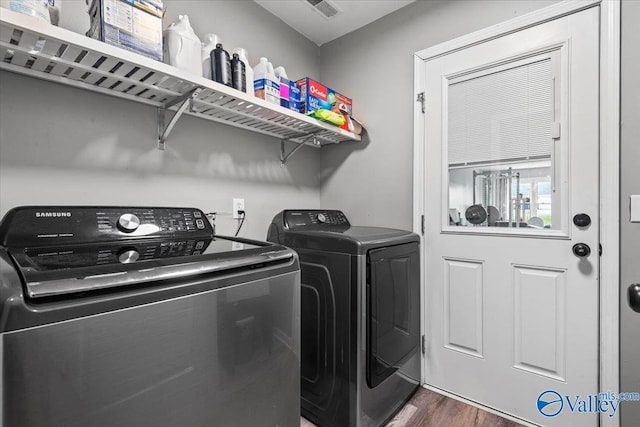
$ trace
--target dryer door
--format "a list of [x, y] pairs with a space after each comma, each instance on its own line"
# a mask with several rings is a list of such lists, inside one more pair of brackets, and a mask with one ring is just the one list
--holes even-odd
[[367, 256], [367, 353], [366, 374], [368, 387], [374, 388], [392, 374], [419, 349], [420, 327], [419, 247], [418, 243], [410, 243], [370, 250]]

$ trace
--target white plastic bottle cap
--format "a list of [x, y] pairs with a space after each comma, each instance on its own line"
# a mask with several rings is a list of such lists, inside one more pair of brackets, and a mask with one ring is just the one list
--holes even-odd
[[274, 71], [276, 76], [279, 78], [283, 78], [288, 79], [288, 77], [284, 67], [282, 66], [278, 66]]

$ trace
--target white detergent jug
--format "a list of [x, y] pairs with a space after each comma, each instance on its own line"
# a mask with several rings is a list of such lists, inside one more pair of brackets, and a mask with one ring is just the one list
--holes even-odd
[[276, 100], [272, 102], [279, 104], [280, 104], [280, 82], [274, 71], [274, 68], [271, 62], [267, 62], [267, 71], [268, 77], [271, 81], [272, 86], [276, 89], [277, 93], [275, 96]]
[[272, 65], [267, 58], [261, 57], [259, 63], [253, 68], [254, 74], [254, 92], [256, 97], [264, 99], [269, 102], [280, 105], [279, 94], [279, 84], [275, 76]]
[[201, 52], [202, 48], [202, 44], [190, 25], [190, 23], [187, 15], [179, 15], [178, 22], [172, 23], [163, 33], [165, 53], [165, 60], [171, 65], [183, 70], [188, 71], [199, 76], [203, 75]]
[[212, 50], [216, 49], [216, 44], [220, 43], [218, 36], [215, 34], [210, 33], [204, 35], [204, 42], [202, 43], [201, 56], [203, 75], [206, 79], [212, 79], [211, 57], [210, 55]]

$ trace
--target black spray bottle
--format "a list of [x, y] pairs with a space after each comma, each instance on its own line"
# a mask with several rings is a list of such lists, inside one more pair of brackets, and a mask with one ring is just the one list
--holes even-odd
[[210, 52], [212, 72], [212, 80], [228, 86], [232, 86], [231, 61], [228, 52], [224, 50], [222, 44], [218, 43], [215, 49]]
[[232, 85], [234, 88], [243, 92], [246, 92], [246, 66], [237, 53], [234, 53], [231, 61], [232, 79]]

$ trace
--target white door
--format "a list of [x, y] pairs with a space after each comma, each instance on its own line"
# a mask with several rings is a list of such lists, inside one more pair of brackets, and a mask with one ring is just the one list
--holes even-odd
[[425, 118], [425, 219], [426, 334], [425, 379], [429, 385], [538, 424], [553, 426], [596, 426], [598, 421], [597, 408], [591, 396], [598, 392], [598, 127], [599, 6], [424, 61], [426, 105]]

